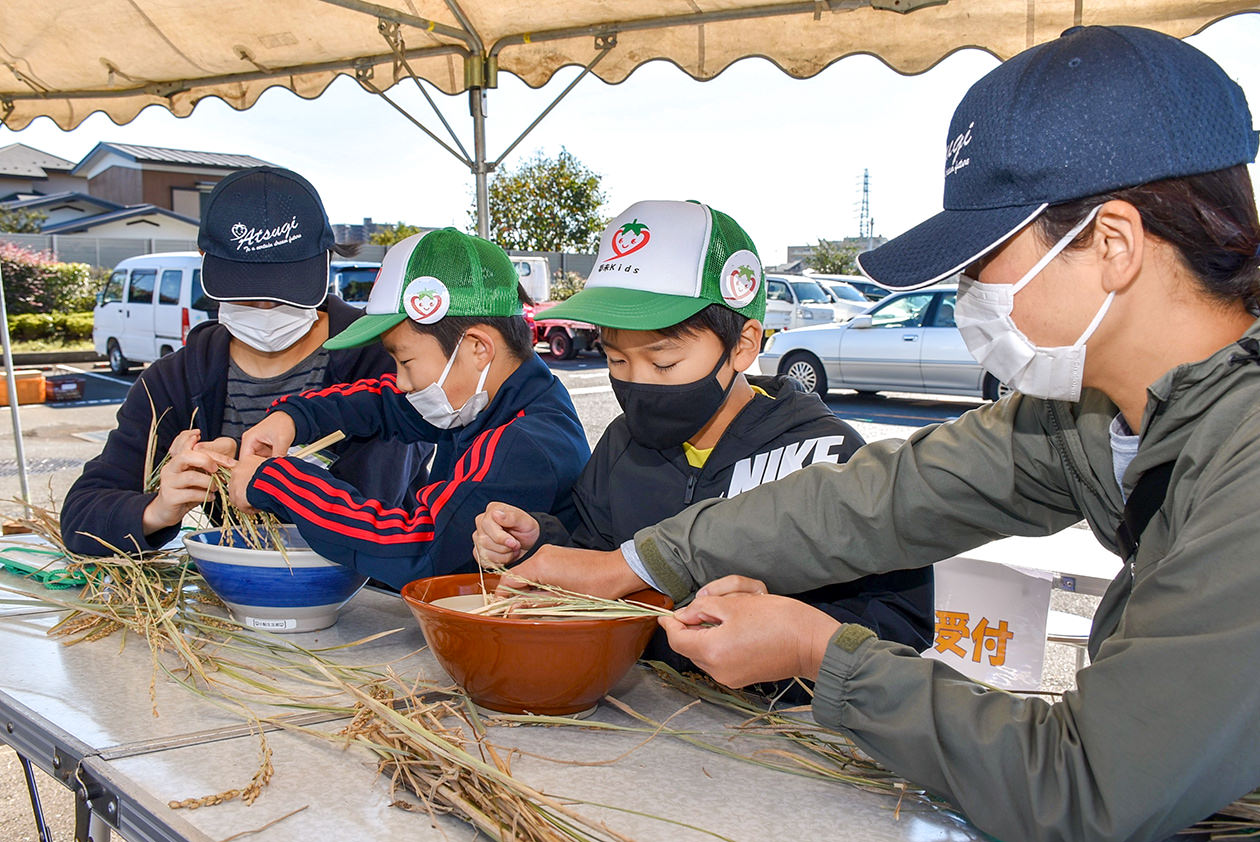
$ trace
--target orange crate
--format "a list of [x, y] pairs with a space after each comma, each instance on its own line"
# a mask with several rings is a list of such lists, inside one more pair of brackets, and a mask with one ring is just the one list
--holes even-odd
[[[45, 377], [42, 371], [34, 369], [15, 369], [17, 398], [19, 404], [43, 403], [45, 399]], [[3, 379], [0, 383], [0, 406], [8, 406], [8, 372], [0, 370], [3, 374]]]

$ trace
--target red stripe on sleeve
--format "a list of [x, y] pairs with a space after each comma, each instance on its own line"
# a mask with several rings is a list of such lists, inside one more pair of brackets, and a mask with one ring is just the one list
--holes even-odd
[[481, 468], [473, 477], [473, 481], [478, 482], [483, 481], [491, 466], [493, 459], [494, 453], [500, 438], [508, 425], [504, 425], [495, 430], [494, 435], [492, 436], [486, 449], [485, 463]]
[[[262, 473], [300, 497], [325, 514], [359, 521], [370, 524], [379, 530], [390, 529], [412, 530], [422, 526], [433, 526], [432, 515], [422, 510], [410, 515], [401, 509], [383, 511], [378, 516], [356, 505], [343, 490], [333, 487], [316, 477], [302, 474], [297, 475], [296, 479], [304, 480], [333, 496], [348, 499], [351, 505], [340, 505], [299, 484], [279, 470], [272, 464], [266, 464]], [[262, 489], [256, 480], [255, 485]]]
[[273, 460], [269, 465], [281, 469], [289, 476], [297, 480], [311, 484], [328, 495], [344, 501], [349, 506], [359, 509], [371, 508], [380, 516], [408, 517], [409, 513], [400, 507], [386, 507], [378, 500], [367, 498], [357, 503], [350, 494], [344, 490], [332, 485], [317, 474], [309, 474], [302, 470], [298, 463], [301, 460], [295, 460], [288, 457], [281, 457]]
[[282, 503], [292, 512], [315, 524], [347, 537], [359, 539], [379, 544], [422, 543], [431, 542], [435, 537], [433, 530], [387, 535], [383, 535], [375, 531], [357, 528], [326, 519], [317, 511], [309, 508], [295, 499], [273, 484], [263, 479], [255, 480], [255, 487], [266, 492]]
[[[468, 461], [468, 467], [462, 474], [457, 466], [455, 481], [448, 486], [432, 505], [431, 509], [435, 517], [454, 493], [458, 486], [466, 481], [481, 482], [491, 468], [495, 448], [505, 429], [514, 422], [510, 421], [506, 424], [481, 434], [460, 463], [461, 468]], [[482, 452], [481, 445], [489, 437], [488, 443]], [[472, 458], [468, 458], [471, 452]]]

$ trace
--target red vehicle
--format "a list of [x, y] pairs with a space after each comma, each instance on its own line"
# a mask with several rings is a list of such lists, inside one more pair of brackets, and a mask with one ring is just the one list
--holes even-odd
[[553, 357], [564, 360], [572, 359], [582, 350], [593, 350], [603, 353], [599, 340], [599, 328], [588, 323], [564, 319], [545, 319], [545, 311], [560, 302], [543, 302], [536, 305], [525, 305], [525, 316], [532, 329], [535, 343], [546, 342]]

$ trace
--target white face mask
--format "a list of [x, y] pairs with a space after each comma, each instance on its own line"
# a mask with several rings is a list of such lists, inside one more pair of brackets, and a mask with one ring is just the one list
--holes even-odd
[[1044, 269], [1093, 219], [1098, 212], [1096, 207], [1086, 218], [1072, 229], [1015, 284], [989, 284], [964, 278], [959, 287], [955, 315], [956, 323], [970, 352], [982, 366], [1001, 382], [1015, 390], [1030, 396], [1059, 400], [1076, 401], [1080, 398], [1086, 351], [1085, 344], [1103, 319], [1115, 295], [1114, 291], [1108, 295], [1093, 319], [1078, 340], [1070, 346], [1044, 347], [1035, 345], [1021, 332], [1012, 319], [1013, 297]]
[[482, 370], [474, 394], [457, 410], [452, 408], [447, 395], [442, 387], [451, 369], [462, 342], [462, 335], [455, 350], [447, 362], [438, 380], [422, 390], [406, 393], [406, 399], [425, 421], [437, 428], [444, 429], [466, 426], [488, 405], [489, 397], [483, 387], [487, 378], [489, 365]]
[[301, 308], [285, 304], [279, 304], [271, 308], [263, 308], [231, 302], [222, 302], [219, 307], [218, 319], [236, 339], [262, 352], [276, 352], [285, 350], [307, 335], [318, 318], [318, 311], [313, 308]]

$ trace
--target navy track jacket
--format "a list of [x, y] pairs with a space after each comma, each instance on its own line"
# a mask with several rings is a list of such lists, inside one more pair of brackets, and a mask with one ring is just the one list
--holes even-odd
[[[63, 541], [72, 552], [90, 555], [113, 554], [97, 538], [126, 553], [155, 551], [175, 537], [180, 527], [172, 526], [145, 537], [142, 525], [143, 511], [156, 495], [144, 491], [143, 471], [153, 406], [159, 414], [156, 454], [160, 459], [178, 433], [196, 424], [204, 442], [220, 437], [227, 394], [230, 334], [223, 325], [211, 320], [198, 325], [188, 334], [186, 346], [151, 363], [133, 384], [117, 414], [117, 428], [111, 432], [101, 453], [88, 462], [65, 498], [60, 518]], [[332, 474], [386, 501], [401, 502], [423, 481], [427, 447], [352, 437], [327, 449], [337, 457]], [[325, 381], [330, 384], [394, 372], [394, 362], [379, 344], [331, 352]], [[326, 302], [330, 334], [337, 334], [364, 313], [332, 296]], [[395, 467], [391, 473], [372, 473], [369, 466], [383, 462]]]
[[[399, 389], [393, 374], [304, 393], [279, 401], [272, 411], [284, 411], [294, 419], [297, 441], [311, 441], [338, 429], [355, 436], [376, 436], [388, 440], [436, 442], [436, 452], [428, 480], [407, 509], [387, 506], [315, 466], [289, 458], [272, 458], [262, 464], [248, 487], [248, 503], [296, 524], [304, 539], [320, 554], [399, 589], [412, 579], [475, 570], [471, 543], [476, 517], [494, 500], [531, 510], [548, 512], [570, 527], [578, 522], [570, 491], [591, 453], [567, 390], [534, 353], [499, 388], [493, 400], [469, 426], [443, 430], [426, 423]], [[388, 474], [395, 466], [384, 460], [371, 468]]]

